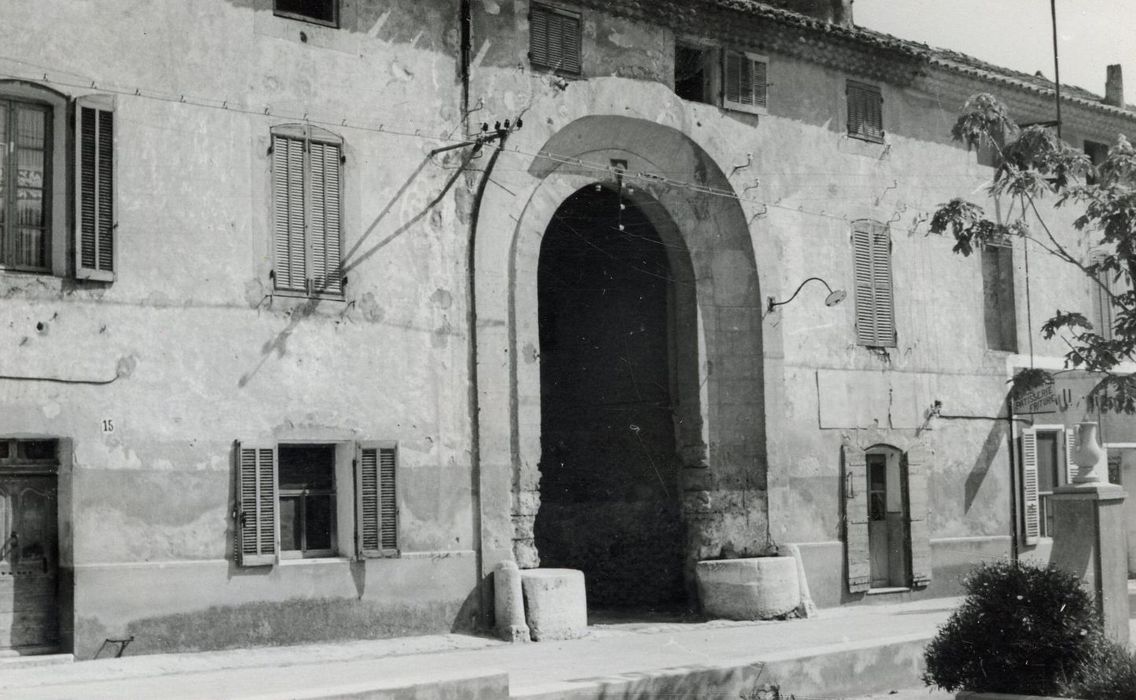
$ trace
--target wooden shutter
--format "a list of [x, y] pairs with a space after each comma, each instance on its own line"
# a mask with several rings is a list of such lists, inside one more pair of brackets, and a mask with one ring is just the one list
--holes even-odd
[[759, 112], [764, 110], [767, 102], [766, 83], [766, 64], [764, 60], [737, 51], [725, 51], [723, 61], [723, 106], [742, 110]]
[[1032, 429], [1023, 429], [1020, 441], [1021, 453], [1023, 528], [1024, 543], [1028, 545], [1033, 545], [1038, 543], [1040, 536], [1040, 505], [1036, 431]]
[[76, 236], [76, 278], [106, 281], [114, 281], [117, 256], [115, 246], [115, 173], [114, 150], [114, 100], [104, 96], [85, 96], [76, 101]]
[[890, 236], [886, 227], [875, 221], [861, 220], [853, 223], [853, 239], [856, 334], [858, 344], [875, 347], [895, 347], [896, 341], [891, 266]]
[[[1097, 329], [1097, 333], [1107, 340], [1114, 340], [1114, 310], [1109, 291], [1113, 290], [1112, 275], [1107, 271], [1102, 270], [1097, 273], [1095, 281], [1090, 283], [1092, 291], [1093, 322]], [[1090, 259], [1090, 264], [1100, 264], [1104, 259], [1104, 254], [1096, 253]]]
[[1078, 472], [1078, 468], [1074, 461], [1074, 456], [1077, 446], [1077, 436], [1076, 429], [1068, 427], [1065, 431], [1065, 484], [1072, 484]]
[[311, 178], [311, 213], [310, 220], [312, 292], [319, 293], [342, 294], [341, 259], [341, 149], [339, 145], [312, 141], [310, 148]]
[[849, 81], [846, 88], [848, 120], [848, 135], [878, 142], [884, 141], [884, 133], [882, 123], [882, 95], [877, 87], [860, 83]]
[[869, 589], [871, 580], [869, 543], [867, 471], [866, 458], [864, 451], [846, 444], [843, 448], [846, 555], [848, 575], [848, 588], [850, 592], [863, 592]]
[[361, 557], [393, 556], [398, 554], [398, 523], [396, 482], [397, 460], [397, 449], [394, 443], [361, 443], [357, 449], [356, 489], [357, 499], [357, 554]]
[[275, 289], [306, 292], [307, 278], [306, 269], [305, 222], [304, 140], [297, 138], [277, 134], [273, 136], [272, 157], [274, 201], [274, 265]]
[[581, 72], [581, 46], [580, 15], [536, 4], [530, 7], [530, 61], [535, 65], [558, 71], [577, 74]]
[[928, 495], [928, 458], [923, 448], [915, 447], [904, 454], [908, 502], [907, 521], [907, 532], [910, 544], [912, 585], [916, 587], [926, 586], [932, 579], [932, 569], [931, 548], [928, 521], [929, 500]]
[[277, 549], [277, 483], [275, 449], [273, 445], [261, 445], [238, 442], [236, 446], [238, 492], [234, 511], [236, 536], [235, 553], [237, 563], [242, 566], [273, 565]]

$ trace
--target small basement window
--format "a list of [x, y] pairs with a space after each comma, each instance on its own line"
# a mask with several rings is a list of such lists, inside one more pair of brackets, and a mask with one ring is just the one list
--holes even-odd
[[338, 0], [274, 0], [274, 14], [285, 17], [336, 27], [338, 26]]

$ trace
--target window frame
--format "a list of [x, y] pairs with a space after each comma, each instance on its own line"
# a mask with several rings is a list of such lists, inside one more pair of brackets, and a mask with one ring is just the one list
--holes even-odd
[[[1021, 500], [1021, 537], [1024, 544], [1031, 546], [1038, 544], [1041, 539], [1051, 539], [1053, 535], [1050, 526], [1049, 499], [1057, 489], [1073, 483], [1077, 468], [1073, 461], [1073, 455], [1076, 445], [1076, 430], [1061, 424], [1037, 424], [1021, 429], [1019, 436], [1019, 468], [1021, 479], [1018, 489]], [[1041, 484], [1037, 440], [1038, 433], [1057, 435], [1057, 461], [1054, 466], [1056, 479], [1052, 490], [1042, 491]], [[1030, 506], [1034, 499], [1031, 495], [1031, 489], [1036, 496], [1035, 509], [1031, 517]], [[1036, 518], [1036, 534], [1031, 534], [1031, 518]]]
[[[240, 567], [271, 566], [303, 561], [352, 561], [373, 558], [400, 558], [402, 551], [401, 505], [404, 501], [401, 490], [401, 467], [397, 441], [307, 440], [234, 441], [235, 490], [231, 515], [233, 519], [233, 558]], [[332, 515], [332, 549], [326, 550], [281, 549], [281, 504], [283, 498], [298, 496], [302, 489], [280, 489], [280, 451], [290, 447], [326, 447], [332, 452], [333, 498]], [[367, 450], [375, 450], [374, 496], [377, 512], [370, 532], [364, 519], [364, 492], [366, 485], [362, 453]], [[382, 468], [384, 451], [388, 456], [388, 472], [385, 482]], [[385, 496], [390, 510], [382, 511]], [[383, 530], [384, 520], [391, 526], [388, 532]], [[368, 541], [374, 543], [374, 548], [367, 548]]]
[[[325, 129], [307, 124], [288, 123], [276, 125], [270, 128], [269, 174], [271, 197], [270, 234], [269, 239], [273, 295], [343, 301], [345, 295], [346, 280], [343, 268], [343, 256], [345, 236], [344, 215], [344, 204], [346, 165], [345, 141], [342, 137]], [[278, 196], [274, 154], [277, 146], [276, 138], [302, 142], [302, 156], [304, 265], [305, 282], [303, 290], [288, 286], [282, 286], [278, 272], [279, 261], [277, 254], [278, 221], [277, 200]], [[314, 258], [312, 242], [312, 223], [313, 201], [311, 143], [317, 143], [334, 146], [339, 149], [338, 170], [338, 183], [339, 223], [336, 237], [339, 256], [338, 264], [339, 290], [318, 290], [313, 283]]]
[[[1016, 353], [1018, 349], [1017, 326], [1017, 301], [1015, 255], [1013, 241], [1006, 236], [1000, 240], [988, 241], [982, 246], [980, 263], [983, 277], [984, 323], [987, 350], [998, 352]], [[1000, 283], [997, 288], [992, 289], [987, 285], [993, 281]], [[996, 322], [997, 337], [993, 337], [991, 332]], [[987, 303], [992, 300], [999, 302], [988, 307]], [[991, 276], [996, 276], [998, 280], [990, 280]], [[1001, 292], [1008, 292], [1008, 299]]]
[[[768, 79], [769, 61], [767, 56], [752, 52], [734, 48], [722, 47], [719, 51], [719, 61], [720, 65], [718, 73], [719, 93], [720, 97], [719, 106], [726, 109], [754, 114], [763, 115], [768, 113]], [[727, 81], [729, 73], [728, 62], [731, 56], [737, 56], [750, 63], [751, 71], [753, 64], [758, 63], [764, 66], [765, 80], [762, 84], [761, 103], [758, 105], [758, 96], [755, 90], [753, 97], [754, 104], [748, 105], [743, 102], [728, 99]], [[755, 82], [751, 79], [751, 88], [756, 86]]]
[[[530, 64], [533, 68], [554, 73], [558, 75], [577, 76], [583, 75], [583, 18], [581, 12], [547, 2], [530, 2], [528, 16], [528, 47], [527, 56]], [[573, 20], [576, 25], [575, 44], [572, 48], [575, 55], [575, 67], [563, 68], [563, 60], [557, 65], [552, 65], [548, 62], [541, 61], [534, 50], [534, 35], [533, 30], [534, 16], [539, 12], [544, 12], [554, 16], [567, 18]]]
[[278, 4], [277, 0], [273, 0], [273, 15], [275, 16], [322, 26], [334, 28], [340, 28], [341, 14], [340, 0], [328, 0], [332, 6], [332, 21], [325, 20], [301, 13], [278, 9]]
[[[335, 443], [299, 443], [288, 442], [276, 444], [276, 511], [278, 515], [277, 536], [279, 556], [280, 560], [330, 558], [341, 556], [338, 544], [338, 534], [339, 490], [341, 486], [336, 478], [337, 454]], [[293, 489], [282, 487], [280, 475], [282, 450], [290, 448], [315, 448], [326, 447], [330, 455], [329, 467], [332, 484], [330, 489]], [[331, 503], [330, 536], [330, 547], [322, 549], [309, 549], [305, 546], [307, 535], [306, 520], [307, 500], [309, 496], [330, 496]], [[283, 525], [282, 506], [283, 498], [299, 498], [301, 545], [299, 549], [284, 550], [282, 532]]]
[[[48, 201], [44, 207], [47, 265], [41, 268], [6, 264], [0, 255], [0, 273], [34, 274], [65, 277], [70, 273], [68, 253], [71, 245], [68, 227], [68, 215], [70, 190], [68, 184], [68, 137], [72, 111], [70, 97], [48, 87], [21, 80], [0, 80], [0, 100], [39, 105], [48, 108], [50, 116], [45, 125], [49, 135], [45, 142], [49, 147], [49, 153], [45, 154], [45, 197]], [[5, 226], [11, 226], [15, 215], [14, 211]]]
[[[884, 101], [881, 86], [849, 79], [847, 79], [845, 89], [846, 132], [848, 137], [869, 142], [882, 144], [886, 142], [887, 133], [884, 127], [883, 108]], [[878, 119], [878, 136], [863, 129], [853, 129], [853, 99], [860, 97], [866, 100], [871, 97], [875, 97], [876, 112]], [[868, 122], [867, 116], [861, 119], [860, 124]], [[870, 103], [865, 102], [865, 108]]]

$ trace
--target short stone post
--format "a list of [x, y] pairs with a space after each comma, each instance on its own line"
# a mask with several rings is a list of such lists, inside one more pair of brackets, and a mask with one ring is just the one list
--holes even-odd
[[498, 634], [503, 640], [511, 642], [530, 642], [530, 632], [526, 624], [523, 600], [521, 576], [516, 563], [512, 561], [503, 561], [496, 566], [493, 577], [494, 593], [495, 626]]
[[1081, 424], [1077, 457], [1073, 461], [1081, 467], [1073, 484], [1057, 488], [1050, 498], [1053, 514], [1053, 546], [1051, 561], [1059, 567], [1080, 577], [1084, 585], [1092, 594], [1107, 637], [1121, 644], [1129, 641], [1129, 604], [1127, 586], [1127, 547], [1123, 503], [1126, 495], [1121, 487], [1102, 481], [1094, 468], [1104, 454], [1096, 443], [1095, 424]]

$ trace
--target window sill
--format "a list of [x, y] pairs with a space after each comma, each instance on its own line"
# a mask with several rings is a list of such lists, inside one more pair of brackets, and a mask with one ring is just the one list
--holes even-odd
[[883, 595], [909, 592], [913, 589], [909, 587], [882, 587], [880, 588], [870, 588], [865, 595]]
[[315, 566], [337, 564], [348, 564], [353, 561], [350, 557], [340, 556], [334, 557], [302, 558], [280, 558], [278, 562], [280, 566], [304, 566], [308, 565]]

